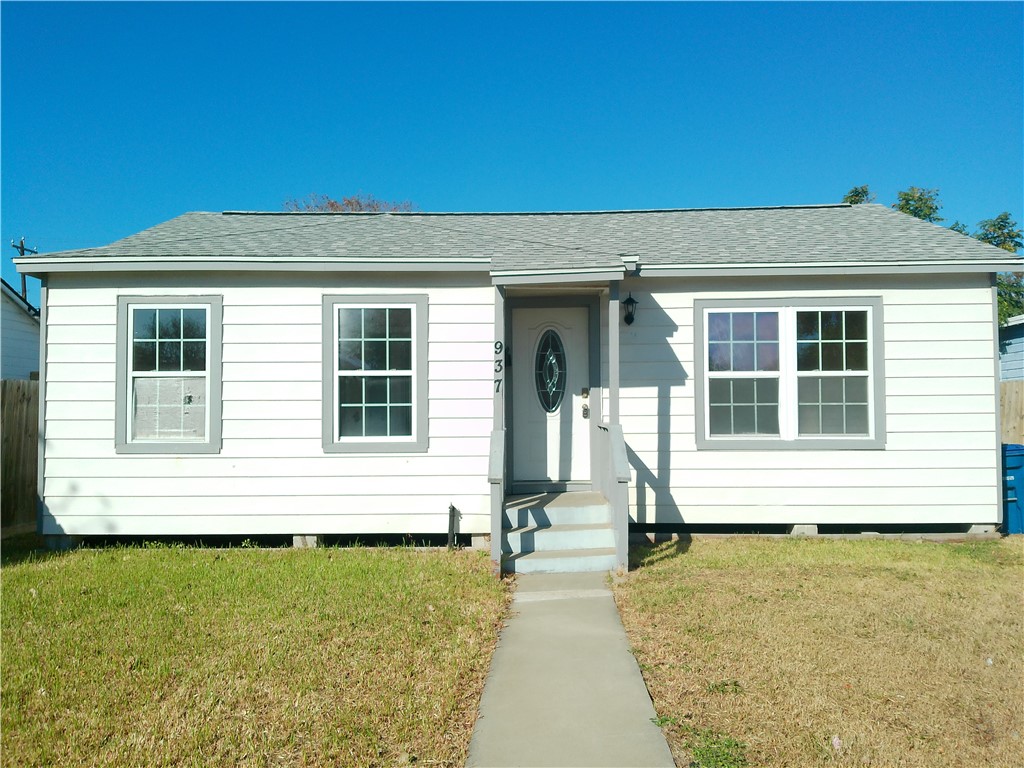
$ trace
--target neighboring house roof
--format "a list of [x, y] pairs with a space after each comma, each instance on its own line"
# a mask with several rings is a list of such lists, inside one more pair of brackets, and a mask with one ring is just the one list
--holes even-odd
[[1024, 314], [1015, 316], [1009, 318], [1004, 325], [1004, 327], [1008, 327], [1020, 325], [1024, 324]]
[[16, 290], [5, 280], [0, 279], [0, 289], [3, 295], [12, 301], [29, 316], [38, 322], [39, 314], [39, 310], [33, 306]]
[[78, 264], [94, 269], [237, 268], [336, 268], [370, 269], [393, 268], [491, 271], [498, 283], [546, 275], [613, 278], [639, 267], [646, 273], [771, 272], [793, 272], [815, 267], [825, 270], [922, 268], [988, 271], [1019, 268], [1020, 259], [979, 241], [877, 204], [816, 206], [545, 213], [261, 213], [257, 212], [189, 213], [103, 247], [43, 254], [15, 260], [28, 274], [64, 270]]

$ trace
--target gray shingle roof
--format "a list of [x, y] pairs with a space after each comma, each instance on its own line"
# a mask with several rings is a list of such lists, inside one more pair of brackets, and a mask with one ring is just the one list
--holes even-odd
[[605, 212], [440, 214], [432, 213], [188, 213], [104, 247], [42, 254], [32, 260], [147, 258], [156, 262], [181, 258], [306, 260], [335, 258], [393, 261], [425, 259], [461, 261], [489, 258], [491, 271], [497, 274], [622, 268], [623, 257], [637, 257], [643, 266], [720, 266], [817, 263], [844, 264], [927, 262], [990, 262], [1010, 255], [976, 240], [875, 204]]

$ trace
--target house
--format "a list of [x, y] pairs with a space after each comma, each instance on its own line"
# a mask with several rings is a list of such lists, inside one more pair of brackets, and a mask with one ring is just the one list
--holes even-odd
[[999, 349], [1000, 381], [1018, 381], [1024, 379], [1024, 315], [1018, 315], [1008, 319], [1005, 325], [999, 328]]
[[39, 344], [40, 330], [39, 312], [23, 296], [4, 280], [0, 284], [2, 295], [2, 312], [0, 322], [0, 379], [30, 379], [38, 375], [40, 348]]
[[274, 534], [314, 537], [326, 534], [445, 533], [454, 508], [461, 535], [490, 535], [491, 556], [513, 571], [624, 566], [629, 533], [697, 526], [784, 526], [793, 532], [923, 526], [991, 531], [1000, 521], [994, 272], [1020, 267], [1014, 255], [876, 204], [713, 209], [505, 214], [191, 212], [107, 246], [19, 258], [18, 270], [41, 278], [45, 348], [41, 533], [54, 536]]

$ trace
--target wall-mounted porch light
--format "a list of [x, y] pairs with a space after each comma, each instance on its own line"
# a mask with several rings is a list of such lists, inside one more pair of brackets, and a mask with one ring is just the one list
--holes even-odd
[[621, 302], [624, 308], [624, 321], [627, 325], [631, 325], [634, 321], [635, 317], [636, 307], [639, 302], [631, 297], [631, 292], [628, 297]]

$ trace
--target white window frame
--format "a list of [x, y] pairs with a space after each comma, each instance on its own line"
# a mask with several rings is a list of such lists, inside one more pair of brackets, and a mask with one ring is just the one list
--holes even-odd
[[[117, 323], [117, 347], [115, 411], [115, 452], [120, 453], [218, 453], [221, 448], [221, 351], [222, 296], [119, 296], [118, 300]], [[134, 313], [135, 309], [203, 309], [206, 313], [206, 356], [204, 372], [180, 371], [149, 371], [137, 372], [133, 369]], [[201, 438], [133, 438], [134, 388], [137, 378], [201, 378], [205, 379], [205, 436]]]
[[[323, 297], [323, 450], [329, 453], [417, 453], [427, 451], [427, 297], [423, 295], [361, 295], [329, 295]], [[339, 364], [339, 312], [340, 308], [365, 309], [411, 309], [411, 369], [395, 370], [341, 370]], [[411, 434], [407, 436], [356, 436], [344, 437], [340, 435], [340, 378], [348, 376], [357, 377], [378, 377], [409, 376], [411, 380]]]
[[[843, 297], [838, 298], [752, 299], [697, 300], [694, 304], [695, 340], [695, 371], [697, 406], [695, 410], [695, 436], [698, 449], [757, 450], [885, 449], [884, 402], [884, 360], [882, 332], [882, 302], [880, 297]], [[858, 371], [797, 371], [797, 313], [807, 311], [866, 311], [868, 315], [867, 352], [868, 370], [865, 375]], [[709, 314], [721, 312], [776, 312], [779, 320], [779, 372], [708, 371], [709, 340], [707, 332]], [[800, 435], [798, 428], [798, 383], [801, 378], [844, 378], [863, 377], [867, 379], [868, 405], [868, 435]], [[716, 378], [739, 379], [767, 378], [777, 374], [779, 385], [779, 434], [710, 435], [709, 381]]]

